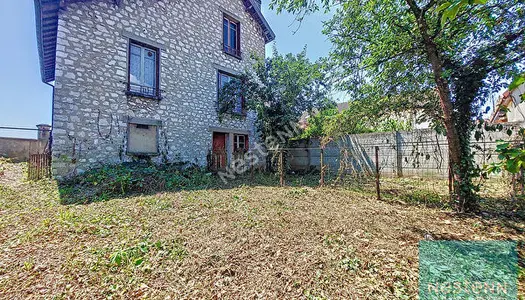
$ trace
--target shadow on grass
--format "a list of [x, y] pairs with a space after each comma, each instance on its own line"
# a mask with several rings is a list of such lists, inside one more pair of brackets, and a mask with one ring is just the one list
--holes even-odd
[[[264, 173], [247, 174], [223, 181], [218, 175], [210, 173], [198, 167], [183, 168], [179, 165], [163, 165], [124, 164], [105, 167], [89, 171], [72, 179], [59, 183], [60, 202], [65, 205], [76, 204], [85, 204], [138, 195], [152, 195], [165, 192], [174, 192], [184, 190], [219, 190], [230, 189], [245, 186], [257, 186], [278, 187], [280, 182], [278, 174]], [[421, 206], [434, 209], [450, 210], [447, 181], [439, 180], [412, 178], [385, 178], [381, 183], [381, 195], [383, 200], [392, 203], [411, 206]], [[481, 200], [481, 208], [477, 215], [487, 219], [498, 219], [505, 227], [511, 227], [515, 230], [522, 229], [512, 225], [514, 219], [525, 220], [525, 200], [521, 199], [511, 205], [509, 201], [501, 198], [485, 198]], [[375, 187], [373, 179], [348, 179], [347, 181], [338, 182], [338, 186], [369, 196], [375, 196]], [[285, 178], [286, 185], [292, 187], [304, 186], [309, 187], [319, 187], [319, 173], [312, 172], [304, 174], [287, 174]], [[326, 176], [326, 187], [333, 186], [335, 176]]]

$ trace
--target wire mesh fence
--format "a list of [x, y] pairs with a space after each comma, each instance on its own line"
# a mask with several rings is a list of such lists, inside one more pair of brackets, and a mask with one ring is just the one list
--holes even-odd
[[[281, 185], [286, 184], [286, 176], [297, 174], [312, 174], [318, 177], [320, 185], [341, 184], [357, 186], [362, 189], [368, 189], [376, 193], [378, 198], [385, 197], [394, 197], [402, 194], [411, 196], [401, 197], [411, 202], [411, 197], [415, 197], [429, 205], [442, 205], [449, 198], [453, 188], [446, 137], [431, 131], [414, 131], [377, 134], [350, 135], [323, 145], [317, 140], [303, 141], [296, 141], [289, 147], [270, 151], [270, 156], [276, 159], [269, 159], [277, 166], [272, 170], [280, 173], [280, 179]], [[487, 136], [482, 139], [471, 142], [475, 162], [481, 167], [496, 161], [497, 157], [495, 150], [498, 140], [506, 136]]]

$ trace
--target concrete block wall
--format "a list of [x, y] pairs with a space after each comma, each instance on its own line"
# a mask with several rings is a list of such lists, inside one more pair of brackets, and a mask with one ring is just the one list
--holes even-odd
[[[341, 149], [347, 149], [354, 169], [374, 173], [376, 164], [375, 153], [376, 146], [379, 150], [379, 159], [380, 171], [383, 176], [403, 176], [436, 177], [447, 178], [449, 161], [448, 152], [448, 145], [446, 137], [430, 129], [412, 131], [385, 133], [374, 133], [350, 135], [326, 145], [324, 151], [324, 163], [328, 168], [330, 172], [337, 172], [341, 162]], [[296, 141], [287, 154], [292, 170], [299, 171], [314, 169], [320, 170], [320, 143], [318, 139]], [[498, 140], [510, 140], [510, 136], [504, 131], [485, 131], [479, 140], [472, 138], [473, 147], [476, 163], [481, 166], [496, 161], [497, 157], [494, 151]]]
[[10, 137], [0, 137], [0, 157], [8, 158], [14, 162], [27, 162], [31, 154], [41, 154], [49, 150], [49, 146], [50, 140], [49, 141], [51, 127], [49, 125], [41, 124], [37, 126], [38, 130], [37, 139], [18, 138]]

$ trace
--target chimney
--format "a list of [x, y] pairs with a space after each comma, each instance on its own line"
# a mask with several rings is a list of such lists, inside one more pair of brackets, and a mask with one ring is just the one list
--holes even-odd
[[40, 124], [35, 126], [38, 128], [38, 134], [37, 139], [40, 141], [46, 141], [46, 143], [49, 139], [50, 138], [51, 126], [46, 124]]

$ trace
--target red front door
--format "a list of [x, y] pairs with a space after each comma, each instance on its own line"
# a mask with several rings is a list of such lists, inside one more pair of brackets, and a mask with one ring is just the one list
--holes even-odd
[[213, 160], [213, 166], [216, 170], [223, 169], [226, 167], [227, 156], [226, 147], [226, 134], [224, 133], [220, 133], [214, 132], [213, 135], [213, 150], [212, 148], [213, 154], [212, 152]]

